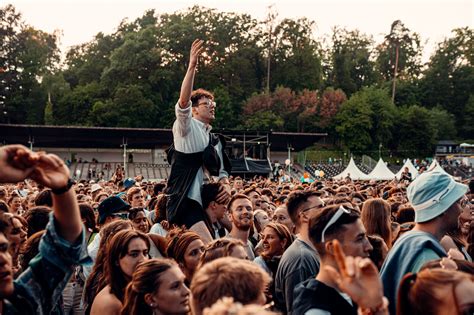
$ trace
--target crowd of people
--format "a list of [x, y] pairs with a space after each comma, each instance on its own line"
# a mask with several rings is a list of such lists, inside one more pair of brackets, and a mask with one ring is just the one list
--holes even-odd
[[193, 91], [194, 76], [203, 45], [198, 39], [192, 45], [189, 65], [175, 109], [176, 115], [173, 146], [167, 151], [172, 170], [168, 180], [156, 182], [115, 176], [111, 180], [73, 182], [67, 165], [57, 155], [32, 151], [21, 145], [0, 146], [0, 314], [173, 314], [178, 315], [293, 314], [297, 315], [364, 314], [420, 315], [425, 314], [474, 314], [474, 182], [459, 183], [446, 173], [435, 171], [425, 172], [414, 180], [388, 181], [317, 180], [311, 183], [283, 182], [261, 177], [246, 180], [232, 175], [224, 150], [224, 140], [210, 132], [217, 106], [212, 93], [201, 89]]

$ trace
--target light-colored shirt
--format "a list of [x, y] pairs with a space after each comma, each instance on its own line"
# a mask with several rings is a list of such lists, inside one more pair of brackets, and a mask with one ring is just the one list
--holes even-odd
[[[188, 106], [183, 109], [179, 106], [179, 101], [175, 106], [176, 119], [173, 125], [172, 132], [173, 130], [174, 149], [180, 152], [189, 154], [190, 153], [202, 152], [209, 145], [209, 137], [212, 127], [192, 117], [192, 104], [190, 100]], [[201, 188], [204, 182], [205, 176], [209, 178], [208, 173], [203, 166], [198, 171], [189, 191], [187, 197], [196, 201], [202, 205], [201, 192]], [[221, 162], [221, 166], [218, 178], [228, 177], [228, 175], [224, 168], [221, 143], [219, 142], [215, 147], [218, 155]]]

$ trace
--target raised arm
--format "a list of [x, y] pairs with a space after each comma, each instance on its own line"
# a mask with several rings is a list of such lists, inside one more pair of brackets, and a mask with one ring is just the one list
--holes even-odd
[[191, 47], [190, 55], [190, 59], [187, 71], [182, 83], [180, 93], [179, 106], [183, 109], [187, 107], [190, 99], [193, 87], [195, 72], [197, 65], [199, 57], [203, 49], [203, 41], [196, 39], [193, 43]]
[[53, 206], [54, 216], [57, 222], [58, 234], [70, 243], [74, 243], [82, 233], [82, 223], [79, 209], [76, 197], [75, 190], [71, 188], [71, 183], [69, 182], [70, 174], [69, 170], [62, 160], [57, 156], [53, 154], [40, 154], [35, 169], [31, 175], [31, 178], [43, 185], [52, 189]]

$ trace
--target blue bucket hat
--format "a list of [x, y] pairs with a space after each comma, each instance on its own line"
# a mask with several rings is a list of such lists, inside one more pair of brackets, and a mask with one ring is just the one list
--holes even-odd
[[442, 214], [452, 205], [464, 195], [468, 192], [468, 186], [457, 182], [447, 173], [438, 171], [430, 171], [421, 174], [407, 187], [407, 197], [415, 210], [415, 222], [420, 223], [429, 221]]
[[128, 189], [134, 185], [135, 185], [136, 181], [135, 180], [131, 178], [128, 178], [124, 180], [123, 187], [126, 189]]

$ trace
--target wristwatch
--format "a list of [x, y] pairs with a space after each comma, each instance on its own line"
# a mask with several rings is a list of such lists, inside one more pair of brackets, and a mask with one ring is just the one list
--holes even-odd
[[54, 193], [56, 195], [64, 194], [66, 192], [70, 190], [70, 189], [75, 183], [70, 177], [67, 182], [66, 186], [65, 186], [61, 188], [56, 189], [52, 189], [52, 193]]

